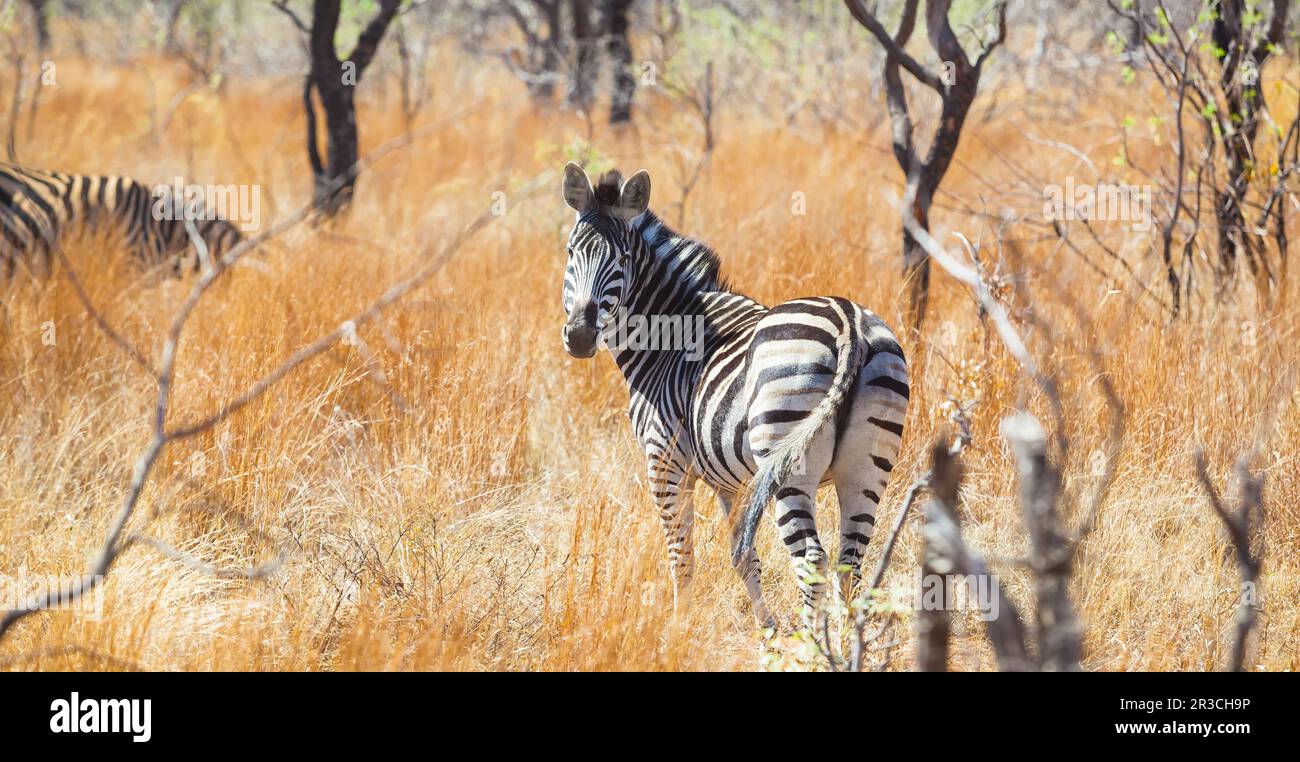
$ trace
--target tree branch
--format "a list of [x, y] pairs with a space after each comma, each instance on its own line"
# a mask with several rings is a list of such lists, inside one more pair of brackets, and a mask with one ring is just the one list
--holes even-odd
[[359, 37], [357, 43], [348, 59], [354, 63], [358, 80], [362, 74], [370, 64], [385, 33], [388, 26], [400, 8], [402, 0], [381, 0], [380, 9]]
[[[875, 17], [873, 13], [867, 9], [862, 0], [845, 0], [846, 7], [857, 21], [875, 36], [878, 41], [886, 50], [889, 56], [895, 59], [914, 77], [941, 94], [945, 87], [940, 77], [935, 73], [927, 69], [901, 47], [906, 44], [906, 36], [901, 43], [893, 38]], [[906, 0], [904, 11], [904, 20], [915, 18], [917, 0]]]
[[[223, 255], [220, 267], [206, 268], [174, 316], [167, 334], [158, 371], [158, 389], [152, 424], [153, 435], [136, 462], [126, 494], [99, 552], [86, 573], [75, 583], [31, 597], [18, 609], [7, 611], [0, 619], [0, 641], [13, 625], [30, 614], [48, 609], [55, 604], [73, 602], [101, 584], [121, 553], [137, 542], [145, 542], [170, 555], [170, 548], [136, 533], [124, 538], [124, 529], [134, 513], [153, 468], [165, 447], [172, 441], [208, 430], [256, 397], [245, 394], [237, 406], [227, 406], [201, 424], [171, 431], [167, 430], [178, 349], [185, 326], [198, 303], [222, 272], [256, 247], [305, 220], [314, 207], [309, 203], [283, 221], [255, 237], [242, 242]], [[463, 230], [440, 254], [411, 276], [392, 287], [371, 307], [344, 325], [372, 318], [379, 309], [404, 295], [433, 275], [467, 238], [496, 216], [489, 210]], [[424, 129], [395, 138], [369, 154], [331, 183], [340, 185], [382, 156], [412, 143], [416, 138], [458, 121], [462, 113]], [[259, 395], [311, 355], [300, 352], [296, 364], [279, 368], [253, 388]], [[319, 340], [311, 346], [317, 354], [330, 345]], [[544, 178], [540, 178], [527, 189], [527, 193], [536, 192]], [[329, 335], [336, 340], [340, 334], [337, 330]]]
[[304, 34], [310, 35], [311, 31], [307, 24], [298, 16], [294, 10], [287, 5], [287, 0], [273, 0], [272, 5], [287, 16], [297, 29], [298, 28]]

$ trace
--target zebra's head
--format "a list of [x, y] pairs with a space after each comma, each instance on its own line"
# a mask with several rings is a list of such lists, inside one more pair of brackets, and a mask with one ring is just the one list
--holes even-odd
[[563, 308], [567, 317], [562, 332], [565, 349], [573, 357], [588, 358], [595, 354], [601, 334], [611, 317], [625, 300], [625, 290], [632, 274], [629, 265], [638, 239], [632, 230], [632, 221], [648, 209], [651, 179], [643, 169], [623, 183], [617, 170], [604, 173], [594, 186], [585, 171], [574, 162], [566, 164], [563, 191], [565, 202], [577, 212], [577, 218], [568, 239], [566, 268], [563, 286]]

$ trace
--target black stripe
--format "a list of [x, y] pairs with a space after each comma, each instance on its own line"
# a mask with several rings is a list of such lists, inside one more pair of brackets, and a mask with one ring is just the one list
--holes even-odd
[[874, 417], [868, 417], [869, 422], [900, 437], [902, 436], [903, 430], [903, 425], [898, 423]]
[[808, 497], [807, 493], [797, 488], [791, 487], [784, 487], [776, 493], [775, 498], [778, 501], [795, 496]]
[[799, 323], [778, 323], [765, 325], [755, 333], [751, 346], [755, 347], [762, 343], [769, 341], [783, 341], [794, 340], [811, 341], [823, 344], [833, 355], [836, 347], [836, 337], [827, 331], [817, 327]]
[[791, 423], [801, 421], [808, 415], [808, 411], [800, 410], [789, 410], [780, 409], [765, 411], [756, 417], [750, 419], [749, 424], [751, 428], [763, 425], [777, 424], [782, 423]]
[[815, 543], [817, 539], [817, 534], [816, 529], [810, 527], [798, 531], [787, 537], [783, 537], [783, 542], [788, 546], [793, 545], [801, 541], [812, 538]]
[[874, 386], [891, 390], [905, 398], [909, 398], [909, 390], [908, 385], [893, 378], [888, 376], [879, 376], [867, 382], [867, 386]]
[[807, 512], [799, 509], [795, 509], [784, 512], [777, 520], [777, 526], [781, 527], [793, 520], [802, 519], [813, 520], [813, 516]]

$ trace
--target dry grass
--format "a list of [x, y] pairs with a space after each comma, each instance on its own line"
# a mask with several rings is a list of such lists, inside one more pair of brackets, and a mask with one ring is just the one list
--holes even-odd
[[[582, 363], [563, 354], [559, 338], [563, 238], [569, 218], [557, 193], [517, 206], [475, 238], [433, 282], [361, 335], [379, 355], [390, 389], [375, 384], [357, 350], [336, 346], [215, 431], [167, 451], [134, 522], [210, 563], [247, 567], [289, 545], [286, 564], [264, 583], [215, 579], [138, 547], [122, 557], [104, 589], [102, 618], [56, 611], [25, 619], [0, 646], [0, 663], [16, 669], [111, 669], [133, 664], [153, 670], [752, 669], [760, 663], [746, 598], [726, 559], [726, 532], [710, 496], [699, 506], [697, 587], [691, 612], [674, 623], [662, 540], [624, 412], [627, 392], [607, 355]], [[1031, 226], [1015, 226], [1037, 308], [1067, 339], [1031, 342], [1048, 367], [1062, 370], [1072, 457], [1065, 473], [1076, 492], [1095, 480], [1089, 454], [1103, 441], [1104, 406], [1080, 343], [1099, 345], [1130, 417], [1116, 485], [1076, 572], [1073, 590], [1086, 627], [1085, 667], [1104, 670], [1208, 670], [1225, 661], [1238, 582], [1222, 531], [1195, 486], [1191, 452], [1203, 445], [1221, 480], [1266, 413], [1265, 402], [1293, 355], [1300, 322], [1295, 281], [1285, 285], [1277, 308], [1205, 306], [1174, 326], [1125, 279], [1102, 280]], [[351, 217], [338, 231], [300, 229], [230, 274], [198, 311], [181, 347], [176, 420], [199, 418], [372, 299], [409, 266], [423, 244], [446, 236], [491, 202], [491, 194], [562, 162], [561, 146], [587, 130], [576, 117], [532, 112], [519, 86], [490, 64], [458, 66], [436, 85], [435, 112], [482, 96], [472, 115], [364, 175]], [[18, 279], [0, 305], [0, 570], [32, 576], [77, 574], [101, 541], [148, 432], [153, 383], [90, 324], [65, 277], [41, 284]], [[686, 229], [716, 246], [736, 287], [764, 301], [818, 293], [842, 293], [899, 322], [898, 224], [888, 200], [900, 185], [883, 126], [868, 134], [819, 128], [784, 129], [739, 106], [723, 116], [718, 149], [688, 207]], [[160, 60], [127, 69], [68, 59], [60, 63], [59, 87], [41, 103], [41, 132], [20, 143], [23, 161], [51, 168], [261, 185], [281, 215], [304, 199], [308, 187], [297, 79], [234, 82], [186, 101], [156, 145], [141, 102], [165, 101], [185, 83], [181, 69]], [[963, 506], [968, 540], [996, 561], [1024, 553], [1011, 462], [996, 425], [1021, 400], [1040, 411], [1043, 402], [979, 323], [969, 297], [938, 274], [929, 326], [956, 339], [948, 345], [907, 343], [917, 387], [896, 479], [885, 496], [881, 526], [888, 524], [929, 440], [941, 431], [947, 394], [978, 395]], [[1271, 671], [1300, 667], [1299, 416], [1292, 396], [1254, 465], [1267, 473], [1263, 611], [1249, 665]], [[945, 189], [995, 213], [1006, 203], [988, 190], [1011, 174], [993, 148], [1027, 166], [1070, 172], [1062, 153], [1025, 139], [1023, 119], [1011, 114], [971, 122]], [[143, 284], [99, 247], [82, 244], [71, 252], [96, 301], [130, 338], [155, 355], [185, 284]], [[625, 169], [649, 168], [663, 209], [674, 196], [672, 146], [650, 134], [613, 136], [597, 125], [593, 144]], [[1112, 135], [1133, 103], [1085, 101], [1083, 117], [1033, 124], [1036, 133], [1090, 145], [1099, 164], [1115, 152], [1098, 135]], [[789, 612], [795, 596], [783, 553], [766, 527], [760, 543], [770, 601]], [[959, 618], [953, 661], [959, 669], [989, 669], [993, 661], [974, 617]], [[362, 104], [363, 149], [402, 131], [395, 103]], [[905, 591], [919, 565], [916, 527], [902, 540], [886, 585]], [[666, 103], [646, 99], [658, 123], [689, 134], [689, 123]], [[938, 226], [990, 236], [979, 218], [941, 212]], [[997, 565], [1023, 609], [1030, 589], [1022, 569]], [[1082, 305], [1091, 327], [1079, 326], [1058, 297], [1065, 290]], [[789, 213], [794, 191], [807, 193], [807, 216]], [[1111, 238], [1135, 262], [1142, 244]], [[56, 323], [56, 345], [41, 344], [44, 322]], [[904, 645], [893, 666], [911, 665]]]

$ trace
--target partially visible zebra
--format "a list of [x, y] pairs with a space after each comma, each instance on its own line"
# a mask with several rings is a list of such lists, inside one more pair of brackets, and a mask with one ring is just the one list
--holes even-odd
[[[907, 363], [895, 335], [875, 314], [844, 298], [816, 297], [788, 301], [771, 308], [731, 291], [719, 273], [719, 259], [704, 243], [675, 233], [649, 209], [650, 178], [643, 170], [622, 183], [618, 172], [604, 173], [594, 187], [583, 169], [571, 162], [565, 167], [564, 199], [578, 214], [568, 241], [563, 291], [564, 347], [573, 357], [588, 358], [605, 342], [629, 385], [631, 425], [647, 456], [649, 488], [665, 531], [676, 594], [688, 592], [693, 566], [691, 491], [698, 477], [710, 486], [727, 513], [741, 490], [750, 485], [747, 509], [732, 538], [733, 562], [746, 587], [758, 622], [769, 627], [774, 622], [763, 600], [753, 536], [768, 501], [775, 497], [777, 531], [796, 564], [806, 612], [817, 612], [826, 583], [828, 560], [815, 527], [814, 502], [819, 485], [834, 483], [840, 508], [837, 587], [848, 596], [874, 528], [876, 510], [899, 450], [909, 395]], [[630, 315], [702, 317], [705, 326], [702, 353], [657, 343], [652, 350], [624, 341], [607, 344], [613, 322]]]
[[[24, 257], [29, 267], [48, 272], [61, 235], [69, 226], [84, 225], [96, 229], [106, 226], [123, 235], [131, 252], [149, 267], [169, 261], [175, 274], [180, 274], [186, 265], [186, 253], [191, 253], [195, 267], [199, 262], [182, 219], [158, 219], [153, 210], [158, 199], [148, 186], [127, 177], [74, 175], [33, 169], [0, 162], [0, 272], [11, 275], [17, 262]], [[224, 219], [204, 219], [207, 213], [197, 213], [194, 225], [214, 261], [242, 240], [239, 229]]]

